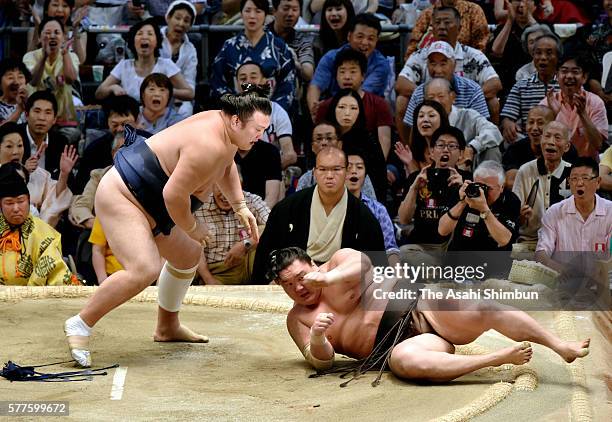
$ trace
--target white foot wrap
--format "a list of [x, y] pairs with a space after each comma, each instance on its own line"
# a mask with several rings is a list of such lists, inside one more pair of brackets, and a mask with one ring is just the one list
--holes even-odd
[[91, 356], [88, 347], [89, 338], [91, 334], [91, 329], [81, 318], [78, 314], [65, 321], [64, 330], [67, 337], [69, 348], [73, 358], [81, 367], [91, 367]]
[[188, 289], [196, 273], [197, 266], [190, 269], [183, 270], [174, 268], [170, 263], [166, 262], [163, 267], [157, 282], [158, 290], [158, 303], [160, 307], [169, 312], [178, 312]]

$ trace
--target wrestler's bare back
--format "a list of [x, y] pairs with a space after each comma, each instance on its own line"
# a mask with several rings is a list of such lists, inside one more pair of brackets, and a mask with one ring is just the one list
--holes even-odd
[[186, 158], [190, 164], [188, 169], [192, 174], [192, 180], [199, 182], [195, 190], [190, 194], [198, 193], [198, 196], [202, 196], [210, 192], [214, 183], [222, 177], [228, 166], [232, 164], [237, 147], [231, 143], [225, 127], [221, 111], [211, 110], [194, 115], [162, 131], [148, 139], [147, 143], [158, 159], [162, 168], [166, 174], [171, 175], [177, 166], [180, 157]]

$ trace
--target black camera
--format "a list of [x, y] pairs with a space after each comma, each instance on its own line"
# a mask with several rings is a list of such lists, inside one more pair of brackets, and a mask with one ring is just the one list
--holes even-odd
[[465, 193], [467, 197], [472, 198], [476, 198], [480, 196], [480, 193], [479, 188], [483, 188], [482, 189], [486, 198], [489, 189], [488, 185], [481, 183], [475, 182], [471, 182], [465, 189]]
[[428, 168], [426, 173], [427, 177], [429, 190], [440, 195], [445, 191], [448, 186], [448, 180], [450, 176], [450, 169], [446, 168]]

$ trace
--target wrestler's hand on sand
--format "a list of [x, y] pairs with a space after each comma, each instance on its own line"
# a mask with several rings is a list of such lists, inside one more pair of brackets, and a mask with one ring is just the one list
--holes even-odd
[[310, 331], [312, 336], [323, 336], [328, 328], [333, 324], [335, 318], [333, 313], [319, 313], [316, 318], [312, 326]]
[[245, 228], [246, 228], [249, 235], [255, 242], [259, 242], [259, 236], [257, 224], [257, 220], [249, 209], [245, 206], [236, 211], [235, 212], [236, 216], [238, 217]]

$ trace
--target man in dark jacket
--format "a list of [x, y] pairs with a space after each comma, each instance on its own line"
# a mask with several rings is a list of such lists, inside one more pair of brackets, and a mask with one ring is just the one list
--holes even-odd
[[340, 149], [333, 147], [327, 147], [320, 151], [317, 157], [314, 173], [318, 185], [298, 192], [280, 202], [273, 208], [259, 243], [255, 259], [252, 283], [265, 283], [265, 271], [267, 267], [269, 253], [273, 250], [293, 246], [305, 249], [315, 262], [325, 262], [340, 248], [350, 248], [362, 251], [374, 251], [381, 252], [371, 257], [379, 265], [387, 265], [383, 235], [379, 223], [366, 206], [348, 192], [344, 184], [346, 176], [346, 157]]

